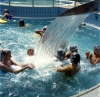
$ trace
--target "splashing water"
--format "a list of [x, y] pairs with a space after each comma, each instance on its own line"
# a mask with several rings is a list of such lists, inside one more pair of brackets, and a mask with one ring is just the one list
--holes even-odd
[[75, 31], [84, 20], [89, 14], [79, 14], [81, 15], [77, 15], [67, 16], [57, 17], [48, 27], [43, 36], [39, 44], [39, 46], [37, 54], [34, 61], [35, 64], [40, 67], [42, 63], [45, 65], [49, 63], [56, 52], [59, 48], [59, 47], [63, 47], [63, 49], [66, 49], [71, 39], [74, 34]]

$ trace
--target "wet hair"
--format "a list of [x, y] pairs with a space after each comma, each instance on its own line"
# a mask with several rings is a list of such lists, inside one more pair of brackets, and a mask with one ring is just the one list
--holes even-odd
[[9, 53], [7, 52], [12, 52], [9, 50], [1, 50], [0, 53], [0, 61], [2, 61], [4, 57]]
[[43, 31], [47, 29], [47, 26], [44, 26], [43, 29]]
[[70, 57], [71, 62], [77, 65], [79, 62], [80, 64], [80, 55], [77, 53], [72, 53]]
[[97, 48], [99, 55], [100, 53], [100, 46], [98, 46], [100, 45], [96, 46], [93, 48]]
[[74, 46], [70, 46], [70, 50], [72, 53], [73, 50], [77, 50], [77, 46], [75, 44]]
[[8, 9], [4, 9], [4, 13], [5, 12], [9, 13]]
[[34, 48], [30, 48], [27, 50], [27, 55], [31, 49], [32, 50], [33, 50], [34, 53]]
[[19, 22], [19, 27], [21, 27], [25, 26], [25, 23], [23, 19], [20, 19]]
[[57, 53], [58, 58], [60, 61], [64, 60], [65, 56], [65, 51], [61, 49], [59, 49]]

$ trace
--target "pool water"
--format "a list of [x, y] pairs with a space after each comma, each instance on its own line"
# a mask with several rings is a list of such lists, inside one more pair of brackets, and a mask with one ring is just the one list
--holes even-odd
[[[31, 70], [28, 69], [20, 73], [15, 75], [15, 74], [8, 73], [4, 74], [5, 73], [0, 72], [0, 97], [69, 97], [73, 95], [91, 87], [99, 83], [100, 81], [100, 64], [98, 64], [95, 66], [91, 66], [87, 59], [86, 61], [85, 52], [87, 51], [91, 51], [93, 54], [93, 48], [94, 46], [99, 44], [100, 42], [100, 32], [99, 30], [89, 26], [84, 26], [86, 27], [79, 28], [76, 30], [74, 35], [69, 44], [69, 46], [75, 44], [78, 46], [80, 55], [81, 55], [81, 68], [79, 72], [74, 76], [70, 78], [66, 76], [62, 73], [59, 73], [54, 70], [51, 68], [50, 67], [42, 68], [38, 70], [37, 69]], [[21, 63], [23, 63], [24, 58], [27, 54], [27, 50], [30, 46], [31, 47], [35, 48], [35, 52], [37, 51], [39, 40], [38, 38], [34, 37], [33, 36], [34, 31], [38, 29], [42, 29], [43, 26], [48, 25], [52, 22], [53, 22], [54, 18], [50, 19], [24, 19], [25, 23], [26, 23], [27, 27], [19, 28], [18, 25], [18, 20], [20, 19], [15, 19], [11, 21], [7, 22], [7, 24], [0, 24], [0, 41], [2, 41], [2, 46], [1, 44], [0, 49], [5, 48], [7, 48], [11, 50], [12, 52], [12, 58], [17, 61]], [[51, 67], [55, 66], [59, 63], [55, 62], [55, 64], [50, 64]]]

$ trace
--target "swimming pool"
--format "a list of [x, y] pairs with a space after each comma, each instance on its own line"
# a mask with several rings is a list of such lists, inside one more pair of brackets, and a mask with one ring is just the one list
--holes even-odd
[[[79, 48], [79, 52], [81, 56], [81, 68], [80, 72], [73, 77], [71, 78], [66, 77], [64, 74], [55, 72], [50, 68], [40, 69], [39, 71], [35, 69], [33, 70], [28, 70], [28, 69], [23, 72], [16, 75], [14, 74], [9, 74], [11, 73], [3, 74], [1, 71], [0, 74], [0, 96], [3, 97], [49, 97], [69, 97], [73, 95], [91, 87], [99, 83], [100, 81], [100, 72], [99, 74], [100, 68], [100, 64], [99, 64], [95, 66], [91, 66], [85, 57], [85, 52], [89, 50], [89, 51], [93, 52], [93, 48], [94, 46], [99, 44], [100, 42], [100, 31], [96, 29], [89, 26], [86, 26], [79, 29], [77, 29], [74, 35], [74, 36], [70, 42], [69, 45], [77, 44], [78, 48]], [[53, 22], [54, 18], [50, 19], [25, 19], [25, 23], [29, 26], [25, 28], [19, 28], [18, 25], [18, 20], [20, 19], [16, 19], [11, 21], [6, 24], [0, 24], [0, 41], [2, 41], [2, 46], [1, 44], [0, 49], [2, 48], [6, 48], [11, 49], [13, 58], [17, 61], [22, 62], [23, 62], [24, 58], [24, 56], [26, 56], [28, 47], [32, 47], [35, 48], [35, 52], [36, 51], [38, 47], [38, 43], [39, 39], [33, 36], [34, 31], [38, 29], [42, 29], [43, 26], [48, 25], [52, 22]], [[50, 66], [53, 66], [55, 64], [50, 64]], [[57, 62], [55, 65], [58, 64]]]

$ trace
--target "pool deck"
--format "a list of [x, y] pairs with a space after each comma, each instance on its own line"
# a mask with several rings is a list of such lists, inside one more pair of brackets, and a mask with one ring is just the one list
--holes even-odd
[[[72, 4], [68, 4], [56, 3], [58, 5], [54, 5], [55, 7], [68, 8], [69, 9], [74, 7], [75, 5], [74, 4], [75, 2], [70, 0], [70, 2], [74, 2]], [[12, 6], [19, 6], [28, 7], [32, 7], [32, 5], [26, 5], [21, 3], [21, 4], [18, 2], [13, 2], [9, 5]], [[47, 5], [41, 6], [35, 5], [35, 7], [53, 7], [51, 6], [45, 6]], [[76, 2], [76, 6], [82, 5], [80, 2]], [[8, 5], [8, 3], [2, 3], [4, 2], [1, 3], [0, 1], [0, 4], [4, 5]]]
[[[100, 97], [100, 83], [96, 85], [91, 88], [84, 91], [80, 93], [70, 97]], [[87, 84], [88, 84], [88, 83], [87, 82]]]
[[[56, 5], [63, 8], [68, 8], [69, 9], [75, 7], [74, 2], [72, 4], [68, 4]], [[79, 2], [76, 2], [76, 6], [78, 6], [83, 5]]]

